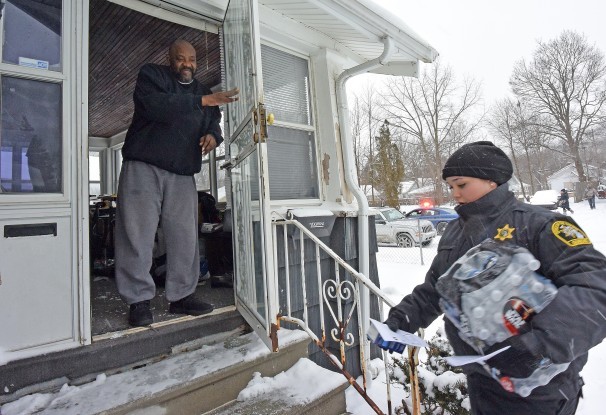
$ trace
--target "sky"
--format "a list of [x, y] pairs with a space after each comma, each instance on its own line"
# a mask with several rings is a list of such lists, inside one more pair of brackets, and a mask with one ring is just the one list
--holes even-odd
[[[116, 404], [123, 404], [165, 388], [173, 387], [181, 381], [194, 379], [205, 374], [224, 369], [224, 363], [239, 360], [249, 361], [256, 357], [268, 354], [268, 349], [253, 332], [242, 337], [238, 347], [227, 348], [220, 344], [173, 356], [156, 363], [137, 369], [113, 375], [98, 374], [95, 381], [79, 386], [64, 385], [57, 393], [41, 393], [29, 395], [0, 407], [1, 415], [24, 415], [36, 413], [51, 415], [84, 415], [98, 412]], [[322, 368], [304, 358], [287, 371], [272, 377], [253, 376], [246, 388], [240, 393], [238, 400], [243, 401], [265, 397], [290, 396], [290, 404], [295, 405], [303, 404], [327, 392], [329, 386], [339, 385], [344, 379], [341, 375]], [[398, 302], [418, 284], [422, 282], [438, 244], [437, 239], [424, 252], [424, 265], [420, 262], [419, 249], [409, 249], [403, 256], [403, 248], [381, 246], [377, 256], [378, 270], [382, 289], [394, 302]], [[581, 401], [576, 415], [599, 415], [603, 413], [604, 391], [606, 387], [606, 341], [589, 351], [589, 361], [581, 373], [586, 383], [583, 389], [584, 397]], [[574, 219], [586, 232], [596, 248], [606, 254], [606, 221], [600, 220], [606, 210], [606, 199], [596, 199], [596, 210], [590, 210], [587, 202], [572, 203]], [[368, 382], [368, 394], [386, 412], [387, 405], [383, 366], [375, 359], [371, 365], [380, 373], [375, 379]], [[374, 411], [366, 404], [353, 388], [346, 389], [347, 411], [353, 415], [375, 415]], [[279, 330], [280, 344], [295, 341], [305, 335], [303, 331], [293, 332]], [[426, 331], [425, 338], [430, 339], [443, 324], [439, 318]], [[392, 388], [392, 402], [399, 402], [405, 397], [401, 388]], [[162, 415], [166, 412], [158, 406], [144, 411], [145, 415]], [[6, 363], [1, 352], [0, 364]], [[275, 392], [280, 387], [280, 393]]]
[[[606, 54], [606, 25], [603, 20], [606, 15], [606, 2], [602, 0], [512, 0], [499, 2], [482, 0], [433, 0], [429, 1], [409, 0], [373, 0], [407, 24], [417, 34], [439, 52], [441, 59], [452, 67], [456, 76], [470, 75], [482, 82], [486, 105], [490, 105], [494, 100], [505, 98], [509, 92], [508, 82], [515, 62], [523, 58], [529, 59], [537, 46], [537, 40], [547, 41], [556, 38], [564, 29], [573, 30], [585, 34], [590, 44], [594, 44]], [[350, 84], [363, 84], [365, 78], [361, 75], [358, 80], [351, 80]]]

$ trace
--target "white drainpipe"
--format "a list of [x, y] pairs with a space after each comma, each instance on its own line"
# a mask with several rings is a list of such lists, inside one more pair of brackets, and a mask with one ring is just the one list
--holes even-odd
[[[348, 79], [356, 75], [368, 72], [373, 69], [388, 63], [392, 52], [392, 41], [389, 36], [382, 39], [384, 46], [383, 53], [377, 58], [346, 70], [339, 75], [336, 84], [337, 107], [344, 167], [345, 181], [356, 199], [359, 207], [358, 216], [358, 243], [359, 272], [369, 278], [369, 239], [368, 222], [369, 208], [366, 196], [359, 186], [355, 170], [353, 144], [350, 131], [349, 116], [345, 84]], [[369, 290], [360, 284], [360, 306], [362, 318], [360, 324], [364, 336], [367, 330], [370, 317], [370, 301]], [[365, 344], [364, 355], [367, 362], [370, 357], [370, 345], [364, 338]]]

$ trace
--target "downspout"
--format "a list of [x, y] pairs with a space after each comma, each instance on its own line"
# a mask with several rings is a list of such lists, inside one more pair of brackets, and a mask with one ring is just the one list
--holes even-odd
[[[385, 36], [382, 40], [384, 47], [382, 54], [377, 58], [346, 70], [339, 75], [336, 82], [336, 93], [338, 117], [343, 158], [345, 182], [358, 202], [358, 242], [359, 272], [369, 278], [369, 226], [368, 222], [369, 210], [367, 198], [359, 186], [355, 171], [353, 144], [351, 137], [345, 83], [353, 76], [364, 73], [388, 63], [392, 53], [392, 38]], [[370, 317], [370, 297], [368, 288], [360, 285], [360, 307], [362, 318], [360, 324], [364, 337], [367, 330]], [[370, 345], [364, 338], [365, 345], [364, 350], [364, 359], [368, 362], [370, 358]]]

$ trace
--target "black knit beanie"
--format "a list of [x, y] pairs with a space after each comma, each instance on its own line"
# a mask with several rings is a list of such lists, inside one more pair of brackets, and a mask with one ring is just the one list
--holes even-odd
[[511, 161], [505, 153], [491, 142], [487, 141], [480, 141], [464, 145], [454, 152], [446, 162], [442, 172], [442, 179], [454, 176], [465, 176], [491, 180], [499, 185], [505, 183], [512, 177], [513, 169]]

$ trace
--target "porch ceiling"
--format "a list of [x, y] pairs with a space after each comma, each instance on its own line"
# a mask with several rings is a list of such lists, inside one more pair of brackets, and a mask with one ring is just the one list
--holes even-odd
[[218, 35], [168, 22], [118, 5], [104, 0], [90, 0], [89, 67], [89, 136], [94, 137], [111, 137], [127, 129], [132, 119], [133, 109], [132, 97], [139, 68], [144, 64], [149, 62], [165, 64], [168, 47], [175, 39], [182, 38], [192, 43], [197, 50], [198, 58], [197, 79], [211, 87], [220, 84], [220, 48]]

